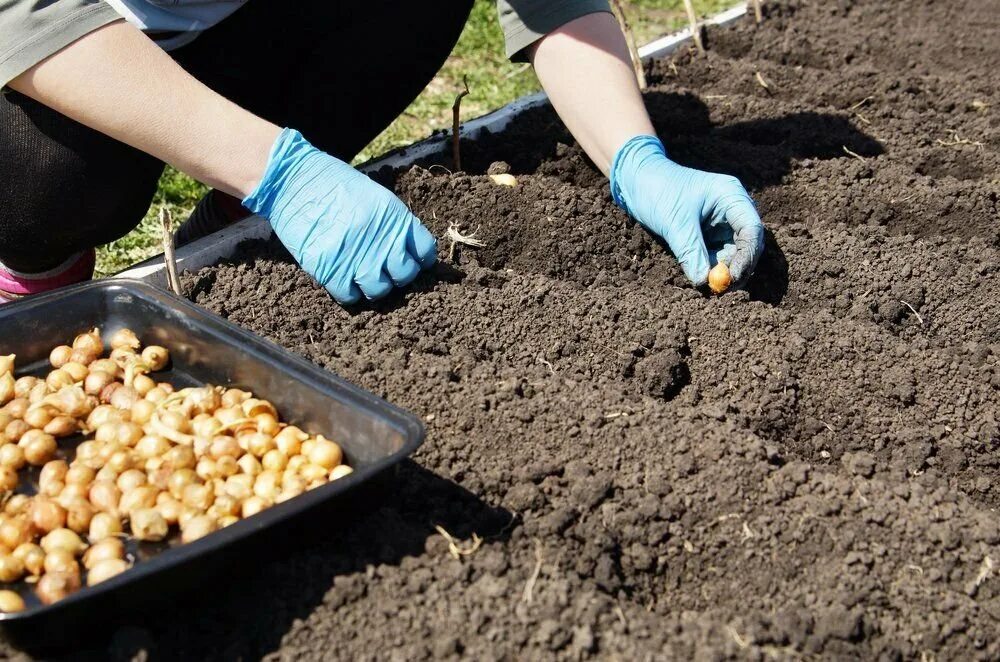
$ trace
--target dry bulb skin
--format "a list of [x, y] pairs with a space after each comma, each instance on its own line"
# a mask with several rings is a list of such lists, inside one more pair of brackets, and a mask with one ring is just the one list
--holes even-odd
[[[16, 355], [0, 356], [0, 613], [26, 609], [20, 594], [3, 585], [26, 581], [44, 605], [128, 571], [135, 558], [128, 553], [130, 541], [194, 541], [352, 472], [338, 443], [282, 421], [276, 406], [246, 390], [211, 385], [181, 389], [157, 379], [156, 373], [171, 365], [170, 350], [160, 345], [143, 346], [140, 337], [131, 329], [119, 329], [105, 338], [94, 328], [51, 350], [47, 359], [52, 369], [45, 375], [16, 375]], [[37, 466], [37, 495], [15, 494], [25, 472]], [[60, 446], [64, 437], [76, 450]]]

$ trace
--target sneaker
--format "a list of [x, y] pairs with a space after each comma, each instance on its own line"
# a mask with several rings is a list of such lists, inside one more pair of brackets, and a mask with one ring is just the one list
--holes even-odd
[[96, 253], [94, 249], [89, 249], [74, 255], [56, 267], [40, 273], [30, 273], [20, 272], [0, 264], [0, 304], [27, 296], [41, 293], [92, 279], [96, 260]]
[[179, 247], [218, 231], [253, 214], [243, 206], [240, 200], [232, 196], [213, 189], [202, 198], [190, 216], [178, 229], [175, 234], [175, 245]]

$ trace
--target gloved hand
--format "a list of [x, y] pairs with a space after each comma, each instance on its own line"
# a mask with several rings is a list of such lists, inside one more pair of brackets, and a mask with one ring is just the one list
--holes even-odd
[[396, 286], [405, 286], [436, 260], [436, 239], [395, 195], [346, 163], [315, 148], [296, 131], [286, 128], [279, 135], [272, 148], [264, 175], [255, 189], [243, 202], [244, 206], [269, 220], [276, 234], [298, 263], [342, 304], [353, 304], [363, 295], [370, 299], [382, 298]]
[[764, 248], [764, 227], [751, 199], [736, 177], [705, 172], [681, 166], [669, 159], [660, 140], [654, 136], [642, 135], [631, 139], [620, 148], [613, 160], [610, 176], [612, 194], [616, 203], [646, 228], [664, 239], [679, 261], [686, 276], [696, 287], [705, 284], [711, 265], [722, 261], [729, 267], [734, 284], [742, 285], [755, 268]]

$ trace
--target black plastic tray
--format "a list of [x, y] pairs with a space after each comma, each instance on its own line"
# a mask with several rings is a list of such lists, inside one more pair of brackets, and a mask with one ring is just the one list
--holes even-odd
[[[69, 342], [77, 334], [99, 326], [105, 338], [120, 327], [134, 329], [144, 344], [158, 344], [171, 350], [170, 371], [156, 374], [158, 379], [180, 386], [206, 384], [240, 387], [274, 403], [283, 419], [313, 434], [322, 434], [340, 443], [354, 472], [188, 544], [169, 542], [131, 547], [136, 564], [126, 572], [48, 606], [40, 603], [29, 586], [22, 581], [19, 587], [28, 607], [23, 612], [0, 614], [0, 626], [17, 640], [25, 628], [33, 632], [43, 622], [60, 627], [85, 613], [89, 616], [128, 601], [128, 594], [140, 590], [149, 595], [148, 584], [196, 570], [197, 562], [210, 556], [225, 563], [229, 545], [282, 523], [362, 484], [412, 453], [422, 442], [426, 431], [417, 417], [220, 318], [188, 302], [137, 280], [102, 280], [71, 287], [0, 307], [0, 354], [16, 353], [16, 375], [43, 374], [51, 369], [46, 358], [53, 347]], [[71, 457], [82, 437], [60, 439], [60, 456]], [[32, 494], [37, 488], [37, 471], [27, 473], [17, 491]]]

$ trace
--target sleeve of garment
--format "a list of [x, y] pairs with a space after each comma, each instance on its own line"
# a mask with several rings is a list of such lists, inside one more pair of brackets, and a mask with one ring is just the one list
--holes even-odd
[[584, 15], [599, 12], [611, 12], [607, 0], [497, 0], [497, 7], [506, 42], [506, 50], [508, 57], [515, 61], [527, 61], [525, 49], [539, 39], [569, 22]]
[[110, 5], [100, 0], [0, 0], [0, 87], [41, 61], [85, 35], [121, 18]]

